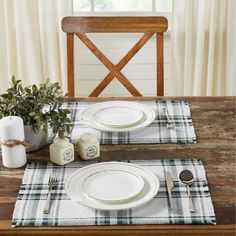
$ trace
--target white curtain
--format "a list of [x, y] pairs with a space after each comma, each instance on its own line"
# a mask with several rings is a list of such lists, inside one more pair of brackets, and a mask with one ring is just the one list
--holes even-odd
[[173, 17], [171, 61], [171, 73], [172, 95], [199, 95], [203, 96], [224, 95], [236, 95], [236, 0], [173, 0]]
[[53, 82], [59, 81], [65, 93], [67, 91], [66, 78], [67, 78], [66, 53], [66, 34], [61, 29], [61, 19], [65, 16], [73, 14], [72, 4], [72, 0], [0, 0], [0, 93], [3, 93], [9, 86], [12, 75], [15, 75], [17, 79], [21, 79], [26, 86], [34, 83], [38, 84], [44, 81], [48, 78]]

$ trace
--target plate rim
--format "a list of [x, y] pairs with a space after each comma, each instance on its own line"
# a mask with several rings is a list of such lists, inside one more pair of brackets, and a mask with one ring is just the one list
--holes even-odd
[[[78, 204], [95, 209], [102, 210], [124, 210], [136, 208], [141, 206], [151, 201], [156, 195], [157, 194], [160, 187], [160, 182], [156, 175], [152, 172], [141, 166], [135, 164], [123, 162], [111, 161], [109, 162], [105, 162], [92, 164], [81, 168], [70, 174], [67, 178], [65, 182], [64, 188], [67, 195], [70, 199]], [[87, 203], [84, 203], [82, 200], [72, 196], [71, 195], [68, 190], [68, 183], [72, 178], [75, 175], [83, 169], [91, 168], [91, 166], [103, 165], [106, 164], [112, 164], [127, 165], [132, 166], [140, 170], [145, 171], [143, 172], [150, 176], [155, 183], [154, 187], [155, 187], [152, 191], [150, 195], [147, 199], [145, 199], [146, 195], [141, 198], [141, 201], [139, 198], [139, 203], [134, 204], [134, 202], [119, 204], [111, 205], [113, 204], [106, 204], [102, 202], [103, 206], [106, 205], [106, 207], [97, 206], [97, 207], [92, 206]], [[91, 199], [87, 198], [89, 202], [90, 201], [96, 202], [96, 200]], [[97, 201], [99, 206], [100, 203], [101, 205], [101, 202]], [[146, 200], [144, 202], [143, 198], [144, 199]]]

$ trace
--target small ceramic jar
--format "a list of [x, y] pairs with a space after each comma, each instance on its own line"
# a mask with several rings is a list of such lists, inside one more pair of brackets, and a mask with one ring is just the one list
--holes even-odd
[[100, 155], [100, 148], [99, 141], [95, 135], [91, 133], [85, 133], [83, 134], [82, 134], [77, 143], [77, 151], [80, 157], [85, 160], [88, 160], [99, 157]]
[[50, 146], [50, 160], [54, 163], [58, 164], [59, 165], [64, 165], [74, 160], [74, 145], [71, 143], [70, 143], [68, 138], [62, 138], [64, 139], [59, 138], [55, 138], [53, 143]]

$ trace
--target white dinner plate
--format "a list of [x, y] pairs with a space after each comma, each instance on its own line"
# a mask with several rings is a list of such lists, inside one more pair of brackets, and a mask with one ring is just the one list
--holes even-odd
[[[157, 193], [159, 188], [159, 182], [156, 176], [151, 172], [144, 168], [140, 166], [128, 163], [118, 162], [104, 162], [102, 163], [92, 164], [88, 166], [82, 168], [76, 171], [70, 175], [67, 179], [65, 183], [65, 190], [68, 196], [74, 201], [82, 205], [96, 209], [105, 210], [121, 210], [133, 208], [141, 206], [152, 200]], [[104, 201], [100, 201], [90, 197], [86, 194], [86, 190], [82, 188], [85, 180], [94, 173], [97, 173], [103, 171], [112, 171], [114, 170], [119, 170], [126, 171], [142, 178], [144, 185], [141, 191], [136, 195], [130, 198], [125, 199], [121, 201], [114, 202]], [[111, 186], [115, 189], [115, 185]], [[127, 191], [126, 194], [127, 197]]]
[[115, 107], [111, 106], [105, 107], [95, 112], [93, 117], [94, 121], [102, 125], [110, 126], [115, 127], [124, 127], [137, 124], [143, 117], [143, 113], [138, 109], [132, 108], [133, 107], [128, 107], [121, 105]]
[[[86, 109], [81, 115], [81, 120], [91, 127], [102, 131], [119, 132], [135, 131], [143, 128], [147, 126], [152, 123], [155, 118], [155, 113], [152, 109], [147, 106], [146, 105], [134, 102], [122, 101], [114, 101], [110, 102], [104, 102], [98, 103]], [[126, 121], [126, 124], [122, 126], [122, 122], [118, 122], [118, 124], [116, 127], [114, 124], [116, 119], [110, 122], [110, 124], [112, 123], [113, 125], [107, 125], [103, 124], [96, 120], [96, 114], [104, 109], [109, 109], [120, 108], [122, 109], [122, 107], [129, 111], [130, 113], [128, 114], [131, 114], [131, 109], [138, 111], [142, 113], [142, 115], [136, 115], [136, 119], [132, 118], [129, 118], [129, 121]], [[125, 123], [124, 120], [123, 123]], [[106, 111], [107, 114], [107, 110]]]
[[138, 175], [134, 173], [120, 169], [114, 170], [106, 170], [100, 171], [100, 170], [89, 175], [83, 180], [82, 185], [82, 189], [85, 194], [91, 198], [101, 201], [114, 202], [119, 202], [130, 199], [130, 198], [134, 197], [140, 193], [144, 186], [144, 182], [142, 178]]

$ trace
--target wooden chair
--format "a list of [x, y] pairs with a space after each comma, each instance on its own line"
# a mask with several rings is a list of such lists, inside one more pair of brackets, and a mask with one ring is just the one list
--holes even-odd
[[[62, 21], [62, 29], [67, 35], [67, 63], [68, 69], [68, 96], [73, 98], [75, 94], [74, 87], [74, 35], [76, 35], [92, 52], [105, 66], [110, 72], [99, 84], [92, 92], [89, 96], [92, 97], [97, 97], [112, 80], [116, 77], [133, 96], [142, 96], [141, 94], [121, 72], [123, 68], [154, 34], [156, 34], [157, 72], [157, 88], [156, 92], [157, 96], [163, 96], [164, 94], [163, 50], [163, 33], [168, 29], [168, 20], [164, 17], [65, 17]], [[142, 37], [138, 41], [124, 57], [115, 65], [106, 57], [86, 35], [86, 33], [144, 33]]]

